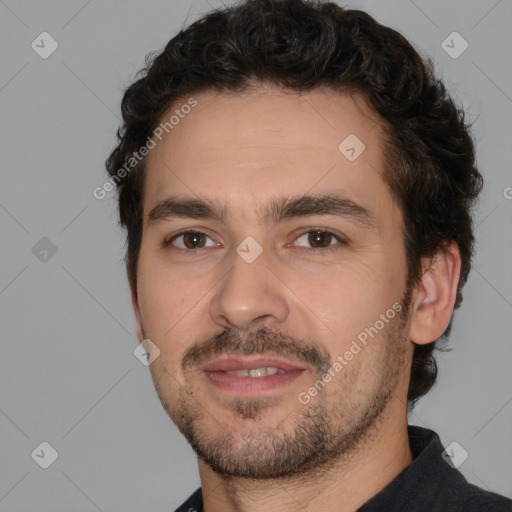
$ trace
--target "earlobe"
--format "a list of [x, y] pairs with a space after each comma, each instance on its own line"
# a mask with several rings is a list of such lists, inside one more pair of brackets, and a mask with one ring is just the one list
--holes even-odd
[[423, 262], [425, 270], [420, 282], [417, 286], [414, 302], [411, 314], [411, 325], [409, 333], [409, 339], [416, 344], [426, 344], [437, 340], [444, 332], [448, 326], [452, 315], [457, 294], [461, 263], [459, 248], [456, 242], [452, 242], [433, 256]]

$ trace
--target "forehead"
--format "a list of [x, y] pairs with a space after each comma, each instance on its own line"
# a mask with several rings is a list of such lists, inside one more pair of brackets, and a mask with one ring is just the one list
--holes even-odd
[[243, 93], [223, 93], [208, 91], [193, 95], [197, 106], [180, 110], [190, 100], [189, 96], [176, 101], [162, 119], [164, 123], [178, 110], [181, 115], [173, 119], [175, 123], [150, 152], [147, 160], [144, 205], [144, 215], [155, 205], [169, 196], [208, 197], [231, 205], [241, 216], [254, 204], [263, 204], [269, 195], [276, 196], [339, 192], [353, 201], [372, 206], [373, 210], [393, 208], [391, 196], [382, 178], [383, 160], [384, 128], [378, 117], [358, 95], [348, 95], [319, 90], [300, 94], [271, 88], [260, 87]]

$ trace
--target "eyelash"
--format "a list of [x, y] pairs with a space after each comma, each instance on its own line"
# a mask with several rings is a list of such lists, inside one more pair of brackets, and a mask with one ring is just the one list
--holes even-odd
[[[321, 228], [311, 228], [300, 233], [295, 240], [299, 239], [305, 235], [312, 233], [317, 233], [328, 234], [338, 241], [340, 245], [334, 245], [321, 248], [312, 248], [300, 247], [298, 248], [317, 253], [329, 253], [333, 251], [338, 250], [346, 244], [346, 241], [331, 231]], [[165, 240], [162, 245], [164, 249], [171, 247], [171, 250], [175, 250], [187, 252], [200, 252], [208, 248], [186, 249], [172, 246], [172, 242], [183, 235], [192, 234], [204, 235], [211, 239], [206, 233], [198, 230], [189, 229], [180, 232], [174, 235], [169, 239]]]

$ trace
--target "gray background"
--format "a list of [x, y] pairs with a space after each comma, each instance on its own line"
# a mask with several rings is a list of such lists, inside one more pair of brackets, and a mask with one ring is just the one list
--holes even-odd
[[[0, 276], [1, 355], [0, 364], [0, 511], [173, 511], [199, 484], [195, 457], [161, 407], [147, 368], [132, 355], [137, 343], [123, 264], [124, 234], [119, 230], [113, 192], [103, 201], [93, 198], [92, 189], [105, 183], [104, 160], [114, 145], [123, 88], [129, 84], [150, 50], [161, 49], [177, 30], [220, 2], [212, 0], [122, 1], [28, 1], [0, 0], [0, 40], [2, 51], [0, 70], [1, 150], [0, 226], [2, 242]], [[406, 35], [422, 53], [431, 55], [441, 76], [473, 121], [480, 168], [487, 182], [476, 215], [478, 245], [474, 268], [466, 288], [464, 307], [456, 313], [449, 353], [441, 354], [438, 384], [416, 409], [410, 422], [438, 430], [445, 446], [456, 440], [470, 455], [459, 469], [476, 485], [512, 496], [512, 446], [510, 439], [512, 420], [512, 344], [510, 335], [512, 310], [512, 208], [511, 141], [512, 94], [510, 56], [512, 52], [512, 6], [510, 0], [353, 1], [347, 5], [363, 8]], [[42, 31], [48, 31], [60, 46], [48, 59], [42, 59], [30, 46]], [[44, 471], [30, 456], [44, 440], [60, 454], [54, 463]], [[467, 50], [455, 60], [440, 45], [455, 30], [470, 44]], [[32, 247], [45, 236], [58, 248], [44, 256]]]

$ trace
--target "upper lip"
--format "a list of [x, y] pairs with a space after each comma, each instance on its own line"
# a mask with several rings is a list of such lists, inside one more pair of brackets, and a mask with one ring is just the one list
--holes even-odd
[[249, 370], [267, 367], [272, 367], [284, 370], [304, 370], [304, 367], [277, 358], [257, 356], [222, 356], [206, 363], [201, 369], [206, 372], [221, 371], [232, 371], [245, 369]]

